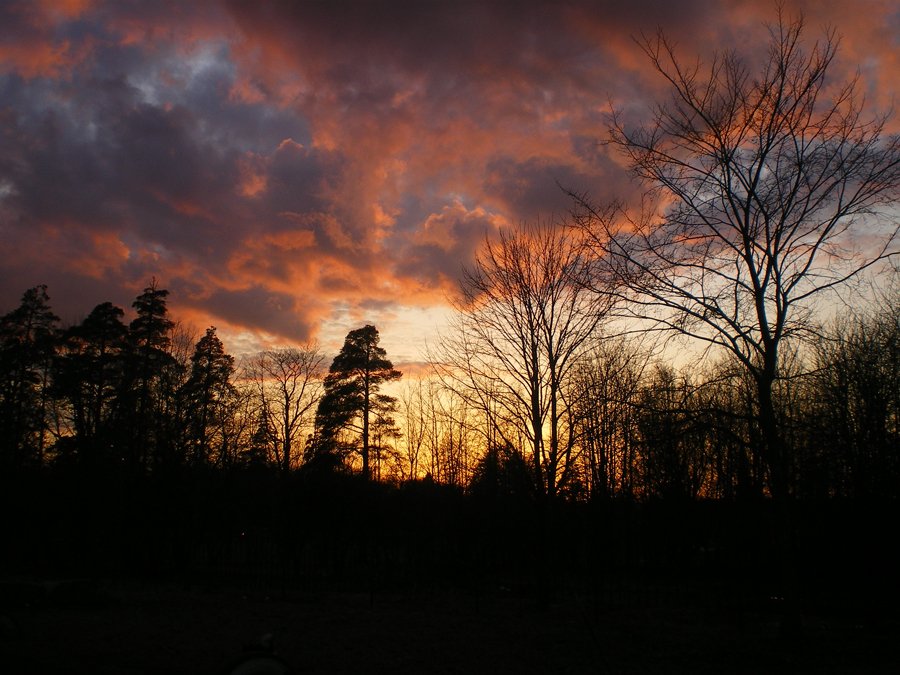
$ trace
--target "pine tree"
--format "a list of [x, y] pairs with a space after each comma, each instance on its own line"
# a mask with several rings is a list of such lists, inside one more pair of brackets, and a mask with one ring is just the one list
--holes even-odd
[[28, 463], [43, 464], [46, 430], [46, 415], [49, 393], [49, 372], [58, 334], [56, 325], [59, 319], [50, 309], [46, 285], [40, 285], [25, 291], [19, 307], [0, 318], [0, 461], [6, 467], [16, 469]]
[[225, 352], [224, 345], [217, 336], [215, 327], [210, 327], [196, 345], [195, 351], [191, 359], [191, 373], [181, 392], [187, 413], [187, 426], [190, 461], [196, 465], [206, 465], [210, 460], [212, 438], [217, 427], [221, 425], [228, 400], [235, 393], [231, 380], [234, 370], [234, 358]]
[[[316, 451], [323, 454], [354, 450], [361, 454], [363, 475], [367, 480], [371, 475], [370, 467], [371, 433], [373, 424], [377, 421], [382, 428], [394, 426], [392, 416], [396, 408], [396, 398], [379, 393], [382, 384], [399, 379], [402, 373], [394, 369], [383, 348], [379, 347], [379, 333], [373, 325], [367, 325], [349, 333], [340, 352], [335, 358], [324, 381], [325, 392], [319, 404], [316, 417], [317, 434]], [[345, 431], [360, 435], [350, 443], [342, 443], [340, 436]]]
[[132, 305], [138, 314], [129, 326], [129, 353], [126, 387], [120, 408], [120, 423], [124, 425], [123, 434], [129, 447], [128, 460], [133, 470], [140, 471], [150, 464], [159, 464], [173, 459], [164, 441], [166, 421], [162, 419], [163, 409], [160, 383], [166, 369], [176, 364], [171, 352], [171, 334], [174, 324], [168, 317], [166, 299], [169, 293], [166, 289], [159, 289], [154, 278], [149, 285], [136, 299]]
[[95, 307], [84, 321], [66, 331], [60, 353], [54, 366], [54, 393], [68, 403], [69, 422], [74, 433], [74, 445], [80, 463], [96, 463], [110, 460], [113, 440], [110, 425], [116, 398], [121, 392], [125, 370], [128, 328], [122, 322], [123, 310], [108, 301]]

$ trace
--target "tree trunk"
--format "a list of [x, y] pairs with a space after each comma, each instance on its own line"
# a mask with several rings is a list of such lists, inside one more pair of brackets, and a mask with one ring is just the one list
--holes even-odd
[[370, 477], [369, 456], [369, 423], [370, 393], [369, 388], [368, 373], [366, 373], [364, 385], [363, 418], [363, 430], [362, 439], [363, 445], [362, 449], [363, 475], [364, 479], [368, 481]]
[[779, 432], [773, 397], [773, 388], [775, 377], [774, 368], [764, 368], [757, 380], [759, 403], [759, 418], [770, 475], [770, 483], [777, 521], [776, 541], [784, 607], [784, 612], [781, 629], [785, 637], [796, 637], [801, 630], [802, 624], [798, 582], [795, 537], [789, 481], [788, 455], [784, 440]]

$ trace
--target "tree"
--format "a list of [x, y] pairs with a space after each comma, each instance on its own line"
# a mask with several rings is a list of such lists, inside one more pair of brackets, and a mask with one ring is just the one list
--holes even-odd
[[526, 460], [518, 450], [509, 446], [502, 447], [490, 446], [474, 466], [468, 488], [470, 495], [494, 502], [512, 497], [517, 498], [528, 498], [532, 491], [531, 471]]
[[368, 480], [371, 476], [370, 465], [373, 431], [377, 425], [378, 436], [392, 436], [395, 425], [392, 416], [396, 408], [396, 398], [379, 392], [383, 384], [399, 379], [402, 375], [386, 357], [386, 352], [379, 344], [380, 336], [375, 326], [367, 325], [348, 333], [342, 348], [333, 361], [324, 382], [324, 394], [319, 403], [316, 415], [317, 434], [316, 451], [324, 453], [340, 452], [342, 448], [339, 437], [342, 431], [349, 430], [360, 437], [349, 446], [358, 449], [362, 460], [362, 474]]
[[894, 283], [893, 295], [885, 300], [870, 314], [848, 318], [842, 317], [815, 350], [815, 371], [809, 382], [811, 407], [807, 411], [811, 456], [806, 458], [806, 472], [815, 472], [827, 493], [853, 497], [866, 500], [877, 499], [888, 501], [895, 497], [900, 478], [900, 459], [896, 450], [900, 445], [900, 300]]
[[609, 308], [605, 297], [589, 292], [593, 264], [577, 233], [568, 228], [551, 224], [520, 227], [511, 231], [501, 231], [497, 242], [487, 238], [471, 269], [465, 270], [461, 282], [461, 299], [456, 304], [456, 322], [450, 334], [444, 337], [436, 362], [451, 385], [473, 405], [487, 412], [496, 411], [504, 420], [495, 426], [502, 436], [500, 443], [489, 440], [488, 446], [521, 448], [517, 434], [523, 434], [529, 448], [522, 448], [529, 461], [538, 494], [552, 499], [573, 475], [577, 447], [573, 423], [573, 401], [568, 392], [575, 366]]
[[168, 318], [167, 299], [169, 291], [158, 287], [155, 277], [151, 282], [135, 300], [132, 305], [136, 312], [136, 316], [129, 326], [129, 335], [135, 350], [141, 353], [145, 361], [150, 362], [154, 360], [165, 360], [164, 355], [168, 353], [171, 342], [171, 332], [175, 324]]
[[189, 459], [193, 464], [201, 466], [208, 464], [211, 458], [212, 437], [222, 426], [229, 402], [236, 392], [231, 381], [234, 371], [234, 358], [225, 352], [224, 346], [216, 333], [215, 327], [210, 327], [196, 345], [195, 351], [191, 358], [191, 367], [190, 374], [182, 389], [182, 396], [186, 405]]
[[[707, 69], [681, 61], [665, 35], [642, 39], [639, 45], [671, 88], [671, 100], [656, 107], [651, 122], [631, 128], [620, 112], [613, 115], [609, 142], [622, 151], [636, 177], [648, 188], [642, 217], [629, 217], [624, 209], [599, 207], [583, 195], [575, 195], [577, 223], [593, 240], [607, 276], [627, 303], [629, 316], [730, 352], [754, 379], [757, 423], [760, 427], [771, 492], [779, 498], [789, 495], [789, 452], [777, 421], [774, 395], [784, 343], [810, 334], [809, 316], [813, 301], [897, 253], [898, 227], [889, 212], [900, 187], [900, 139], [884, 135], [886, 117], [865, 118], [855, 79], [835, 87], [826, 78], [837, 52], [838, 40], [832, 31], [805, 50], [803, 17], [788, 21], [782, 14], [771, 28], [767, 57], [756, 74], [733, 51], [715, 56]], [[879, 242], [865, 251], [853, 244], [864, 238]]]
[[51, 311], [46, 284], [26, 290], [18, 307], [0, 318], [0, 461], [8, 468], [17, 469], [28, 463], [42, 464], [45, 446], [46, 414], [49, 396], [49, 376], [51, 360], [55, 349], [58, 317]]
[[890, 212], [900, 189], [900, 137], [885, 135], [886, 116], [866, 118], [855, 78], [834, 86], [827, 78], [837, 52], [838, 40], [832, 31], [806, 49], [802, 16], [789, 21], [779, 10], [778, 22], [769, 28], [768, 53], [756, 73], [734, 51], [716, 55], [708, 66], [685, 64], [662, 32], [639, 43], [654, 67], [669, 85], [672, 98], [656, 107], [649, 123], [632, 127], [618, 111], [612, 118], [609, 142], [621, 152], [647, 190], [638, 216], [621, 207], [599, 207], [583, 195], [576, 195], [575, 220], [592, 240], [605, 273], [603, 291], [615, 288], [626, 314], [653, 329], [692, 339], [712, 350], [725, 350], [741, 365], [754, 387], [753, 425], [759, 429], [759, 449], [778, 516], [778, 554], [788, 629], [799, 629], [796, 541], [790, 500], [795, 493], [792, 472], [794, 450], [780, 422], [778, 396], [784, 362], [792, 344], [814, 335], [813, 305], [898, 253], [898, 224]]
[[307, 344], [299, 348], [292, 348], [264, 351], [251, 360], [248, 367], [248, 374], [255, 384], [260, 410], [258, 417], [261, 421], [257, 441], [268, 439], [277, 464], [286, 473], [290, 472], [298, 455], [295, 451], [311, 413], [320, 396], [323, 357], [316, 344]]
[[139, 471], [151, 464], [177, 461], [169, 444], [166, 416], [173, 413], [164, 395], [167, 389], [174, 390], [174, 383], [165, 381], [168, 371], [178, 365], [172, 354], [172, 334], [175, 324], [169, 319], [166, 299], [169, 292], [158, 287], [155, 278], [131, 304], [137, 314], [129, 325], [128, 369], [118, 419], [128, 454], [128, 462], [132, 469]]
[[600, 340], [579, 363], [571, 386], [574, 405], [575, 429], [582, 452], [583, 474], [591, 497], [601, 499], [617, 497], [634, 498], [638, 480], [637, 449], [639, 439], [637, 410], [644, 372], [650, 360], [650, 352], [624, 338]]
[[95, 307], [84, 321], [66, 331], [54, 369], [54, 388], [56, 395], [67, 400], [71, 426], [79, 463], [93, 464], [110, 459], [109, 446], [112, 441], [110, 425], [116, 399], [120, 392], [124, 375], [127, 340], [127, 328], [122, 322], [123, 310], [106, 301]]
[[638, 418], [641, 440], [642, 487], [645, 495], [667, 499], [696, 499], [701, 493], [708, 479], [709, 467], [705, 434], [708, 428], [698, 408], [697, 390], [686, 376], [680, 376], [670, 367], [658, 364], [644, 385], [640, 394]]
[[407, 480], [413, 480], [419, 477], [423, 452], [430, 424], [429, 413], [433, 414], [433, 409], [429, 412], [428, 405], [429, 399], [433, 398], [433, 388], [421, 380], [416, 380], [412, 383], [407, 383], [399, 399], [404, 427], [405, 451], [401, 468], [401, 476]]
[[756, 386], [750, 373], [735, 358], [727, 358], [713, 366], [705, 375], [705, 381], [699, 391], [709, 434], [710, 460], [714, 466], [714, 481], [710, 489], [710, 495], [722, 499], [748, 501], [758, 500], [764, 493], [766, 471], [761, 451], [760, 430], [758, 424], [754, 422], [756, 415]]

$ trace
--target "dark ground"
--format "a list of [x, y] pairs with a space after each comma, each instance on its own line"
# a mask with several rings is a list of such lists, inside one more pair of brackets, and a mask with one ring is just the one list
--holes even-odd
[[499, 592], [479, 595], [444, 592], [413, 594], [290, 593], [283, 597], [223, 590], [208, 591], [158, 584], [92, 583], [55, 591], [32, 603], [15, 582], [6, 582], [7, 605], [2, 610], [1, 673], [192, 674], [214, 674], [241, 651], [242, 645], [267, 632], [275, 633], [275, 650], [301, 674], [376, 673], [534, 673], [567, 674], [748, 673], [900, 673], [900, 622], [884, 618], [804, 616], [801, 635], [789, 640], [781, 636], [777, 612], [666, 607], [636, 609], [601, 607], [572, 598], [555, 600], [548, 609], [539, 609], [532, 600]]

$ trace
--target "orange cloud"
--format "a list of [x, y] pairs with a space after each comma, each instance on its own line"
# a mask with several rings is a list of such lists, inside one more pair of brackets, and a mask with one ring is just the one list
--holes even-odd
[[39, 0], [38, 4], [40, 5], [43, 15], [48, 16], [56, 16], [62, 19], [74, 19], [86, 13], [95, 3], [91, 0]]
[[67, 71], [70, 65], [71, 51], [71, 44], [66, 41], [61, 43], [30, 45], [0, 45], [0, 68], [15, 71], [26, 79], [32, 79], [38, 77], [57, 77]]

